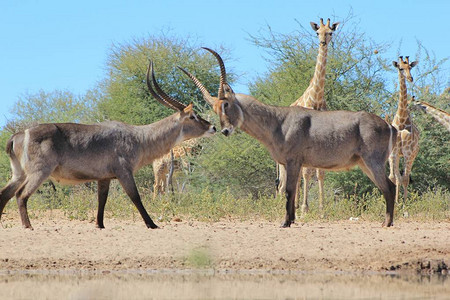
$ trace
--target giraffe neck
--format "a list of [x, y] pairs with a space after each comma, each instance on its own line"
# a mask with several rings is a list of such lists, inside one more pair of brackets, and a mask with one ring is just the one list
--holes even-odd
[[396, 125], [397, 129], [401, 130], [407, 127], [412, 125], [408, 107], [407, 96], [406, 78], [405, 78], [404, 74], [400, 71], [399, 72], [399, 89], [400, 87], [399, 96], [398, 108], [394, 118], [393, 125]]
[[315, 109], [320, 110], [326, 109], [326, 103], [324, 99], [324, 91], [326, 70], [327, 56], [328, 45], [319, 44], [319, 50], [316, 62], [316, 65], [313, 77], [308, 87], [303, 94], [293, 105], [297, 105], [311, 108]]
[[429, 114], [450, 131], [450, 114], [444, 111], [434, 107], [431, 105], [426, 105], [426, 110], [424, 111]]

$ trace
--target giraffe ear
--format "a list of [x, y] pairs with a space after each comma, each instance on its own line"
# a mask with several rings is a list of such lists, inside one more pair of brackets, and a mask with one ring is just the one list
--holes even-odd
[[310, 22], [311, 28], [315, 31], [317, 31], [320, 27], [315, 23], [314, 22]]
[[398, 68], [398, 63], [395, 61], [392, 62], [392, 63], [395, 68]]
[[418, 61], [415, 61], [411, 63], [410, 66], [411, 68], [415, 67], [418, 63]]
[[339, 22], [335, 22], [337, 23], [332, 24], [331, 29], [333, 31], [337, 30], [338, 27], [340, 23]]

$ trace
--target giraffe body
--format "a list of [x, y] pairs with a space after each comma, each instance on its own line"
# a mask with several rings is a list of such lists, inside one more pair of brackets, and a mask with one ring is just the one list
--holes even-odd
[[[312, 22], [311, 23], [311, 27], [317, 34], [319, 38], [319, 47], [314, 74], [309, 85], [305, 91], [291, 106], [300, 106], [317, 110], [326, 110], [327, 106], [324, 97], [325, 80], [328, 46], [333, 33], [337, 28], [339, 23], [335, 23], [330, 26], [330, 20], [329, 18], [327, 24], [324, 24], [322, 18], [320, 26]], [[312, 177], [316, 174], [319, 185], [319, 208], [322, 212], [323, 206], [323, 186], [325, 173], [322, 169], [308, 168], [302, 168], [301, 172], [303, 180], [303, 202], [301, 208], [302, 215], [309, 211], [308, 200], [308, 193]], [[283, 166], [279, 166], [280, 170], [280, 184], [278, 188], [278, 193], [284, 194], [285, 190], [285, 171]], [[298, 208], [298, 199], [296, 199], [297, 206]]]
[[[398, 108], [392, 124], [398, 131], [397, 140], [396, 144], [389, 158], [390, 172], [389, 178], [396, 183], [396, 192], [395, 201], [398, 202], [400, 187], [401, 185], [404, 191], [404, 195], [403, 199], [405, 204], [407, 197], [407, 186], [409, 185], [411, 169], [419, 150], [419, 143], [420, 133], [416, 126], [413, 124], [408, 105], [407, 96], [406, 79], [412, 83], [413, 79], [410, 73], [411, 68], [415, 66], [417, 62], [409, 63], [409, 58], [408, 56], [404, 62], [403, 57], [399, 57], [399, 62], [393, 62], [394, 66], [398, 69], [399, 79], [399, 88], [400, 86]], [[403, 174], [400, 174], [399, 166], [400, 158], [404, 157], [404, 169]]]
[[182, 144], [171, 149], [171, 151], [162, 157], [153, 161], [152, 165], [155, 179], [153, 187], [153, 200], [160, 194], [164, 194], [166, 192], [167, 188], [172, 182], [172, 175], [175, 169], [184, 169], [189, 170], [189, 161], [185, 160], [187, 156], [195, 154], [195, 151], [198, 147], [198, 139], [192, 139], [182, 143]]

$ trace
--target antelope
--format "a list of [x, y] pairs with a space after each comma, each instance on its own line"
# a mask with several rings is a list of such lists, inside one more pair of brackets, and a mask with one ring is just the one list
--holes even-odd
[[[176, 111], [175, 114], [148, 125], [136, 126], [115, 121], [111, 121], [90, 125], [71, 123], [54, 123], [37, 125], [15, 134], [7, 142], [6, 151], [10, 158], [12, 177], [5, 187], [0, 191], [0, 217], [7, 202], [15, 195], [17, 199], [22, 225], [26, 228], [32, 229], [27, 210], [27, 202], [29, 198], [46, 179], [65, 184], [76, 184], [93, 181], [98, 181], [98, 208], [96, 224], [98, 228], [104, 228], [103, 217], [111, 180], [117, 178], [124, 190], [136, 207], [148, 228], [159, 228], [149, 216], [142, 203], [133, 175], [137, 170], [169, 152], [171, 148], [188, 139], [213, 135], [216, 131], [214, 126], [196, 114], [193, 109], [193, 104], [186, 105], [167, 95], [156, 82], [152, 61], [147, 70], [146, 82], [151, 95], [163, 105]], [[152, 87], [149, 77], [150, 72], [156, 92]]]
[[238, 128], [260, 141], [268, 150], [273, 158], [286, 172], [286, 214], [282, 227], [289, 227], [295, 220], [295, 200], [299, 175], [301, 167], [310, 167], [328, 170], [347, 170], [356, 165], [360, 167], [382, 192], [386, 202], [386, 212], [383, 226], [392, 226], [394, 209], [395, 185], [385, 173], [385, 167], [386, 161], [395, 143], [398, 131], [378, 116], [364, 111], [357, 112], [345, 111], [321, 111], [300, 107], [280, 107], [267, 105], [248, 95], [235, 93], [227, 82], [225, 65], [219, 54], [208, 48], [204, 48], [215, 56], [219, 64], [221, 73], [218, 93], [217, 97], [212, 97], [198, 79], [187, 71], [179, 67], [192, 80], [202, 93], [205, 100], [212, 106], [215, 113], [219, 116], [222, 132], [225, 136], [229, 136]]

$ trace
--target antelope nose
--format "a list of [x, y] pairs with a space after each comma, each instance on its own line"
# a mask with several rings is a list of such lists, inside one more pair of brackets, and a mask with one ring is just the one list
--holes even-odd
[[223, 135], [224, 134], [226, 136], [230, 135], [229, 134], [229, 129], [225, 129], [227, 128], [224, 129], [221, 131]]
[[214, 126], [212, 126], [212, 130], [213, 132], [217, 132], [216, 127]]

